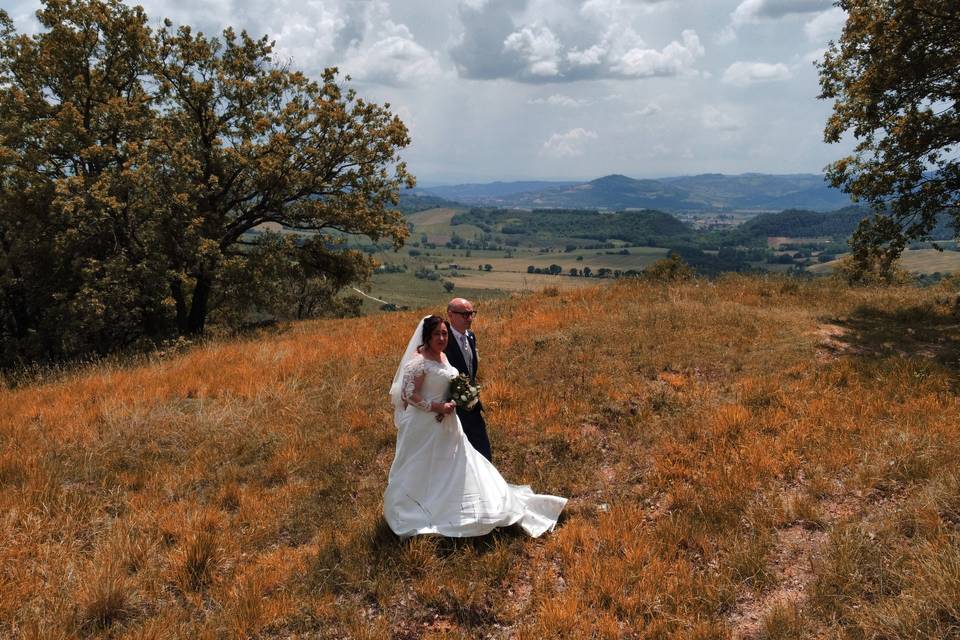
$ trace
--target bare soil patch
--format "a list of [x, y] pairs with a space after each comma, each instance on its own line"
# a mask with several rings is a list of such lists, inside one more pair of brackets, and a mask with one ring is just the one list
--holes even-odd
[[[741, 592], [738, 597], [736, 607], [729, 619], [733, 640], [751, 640], [759, 636], [765, 619], [776, 607], [793, 603], [802, 611], [807, 599], [807, 593], [814, 579], [813, 564], [827, 541], [829, 529], [837, 523], [858, 513], [868, 503], [863, 496], [840, 491], [837, 495], [829, 495], [816, 502], [815, 510], [822, 518], [818, 523], [805, 520], [792, 522], [777, 530], [774, 548], [767, 566], [774, 577], [774, 587], [759, 593], [748, 589]], [[803, 494], [802, 476], [799, 482], [785, 491], [785, 503]]]

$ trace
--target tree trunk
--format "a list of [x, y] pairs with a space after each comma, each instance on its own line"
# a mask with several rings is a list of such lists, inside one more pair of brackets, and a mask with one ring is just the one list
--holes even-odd
[[187, 329], [187, 334], [195, 336], [202, 335], [204, 330], [211, 284], [211, 279], [207, 276], [201, 276], [197, 279], [194, 290], [191, 303]]
[[188, 316], [186, 304], [181, 283], [178, 279], [170, 281], [171, 293], [175, 301], [177, 330], [179, 336], [188, 334]]
[[[10, 313], [10, 317], [12, 321], [12, 332], [15, 337], [19, 339], [25, 338], [33, 324], [33, 319], [26, 303], [26, 297], [21, 287], [15, 286], [3, 292]], [[15, 275], [19, 277], [15, 270]]]
[[27, 336], [31, 325], [30, 316], [24, 303], [22, 295], [18, 292], [6, 292], [5, 296], [10, 313], [10, 318], [12, 325], [10, 328], [12, 334], [17, 338], [21, 339]]

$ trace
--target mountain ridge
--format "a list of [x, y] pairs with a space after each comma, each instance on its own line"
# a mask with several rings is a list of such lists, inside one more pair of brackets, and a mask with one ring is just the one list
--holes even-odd
[[419, 192], [468, 205], [496, 206], [512, 208], [627, 209], [641, 209], [652, 208], [670, 211], [705, 211], [756, 210], [796, 208], [824, 211], [850, 206], [851, 202], [846, 194], [828, 185], [821, 174], [767, 174], [751, 172], [733, 175], [714, 173], [658, 178], [632, 178], [623, 174], [611, 174], [587, 181], [530, 181], [475, 183], [418, 189]]

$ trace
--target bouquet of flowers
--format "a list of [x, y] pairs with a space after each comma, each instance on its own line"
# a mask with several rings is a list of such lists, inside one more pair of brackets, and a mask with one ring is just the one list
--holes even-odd
[[[480, 386], [471, 384], [469, 377], [465, 374], [461, 374], [452, 379], [450, 386], [450, 399], [456, 404], [457, 408], [469, 410], [473, 410], [477, 405], [479, 401]], [[444, 419], [444, 415], [438, 414], [436, 418], [439, 423]]]
[[451, 398], [456, 404], [458, 408], [469, 410], [474, 409], [479, 402], [480, 386], [471, 384], [469, 377], [465, 374], [461, 374], [452, 380], [450, 388]]

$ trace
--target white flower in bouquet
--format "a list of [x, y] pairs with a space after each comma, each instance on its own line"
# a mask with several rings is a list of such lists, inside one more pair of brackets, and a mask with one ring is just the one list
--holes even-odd
[[471, 384], [469, 379], [465, 374], [461, 374], [452, 380], [451, 385], [451, 397], [460, 409], [473, 410], [479, 402], [480, 386]]

